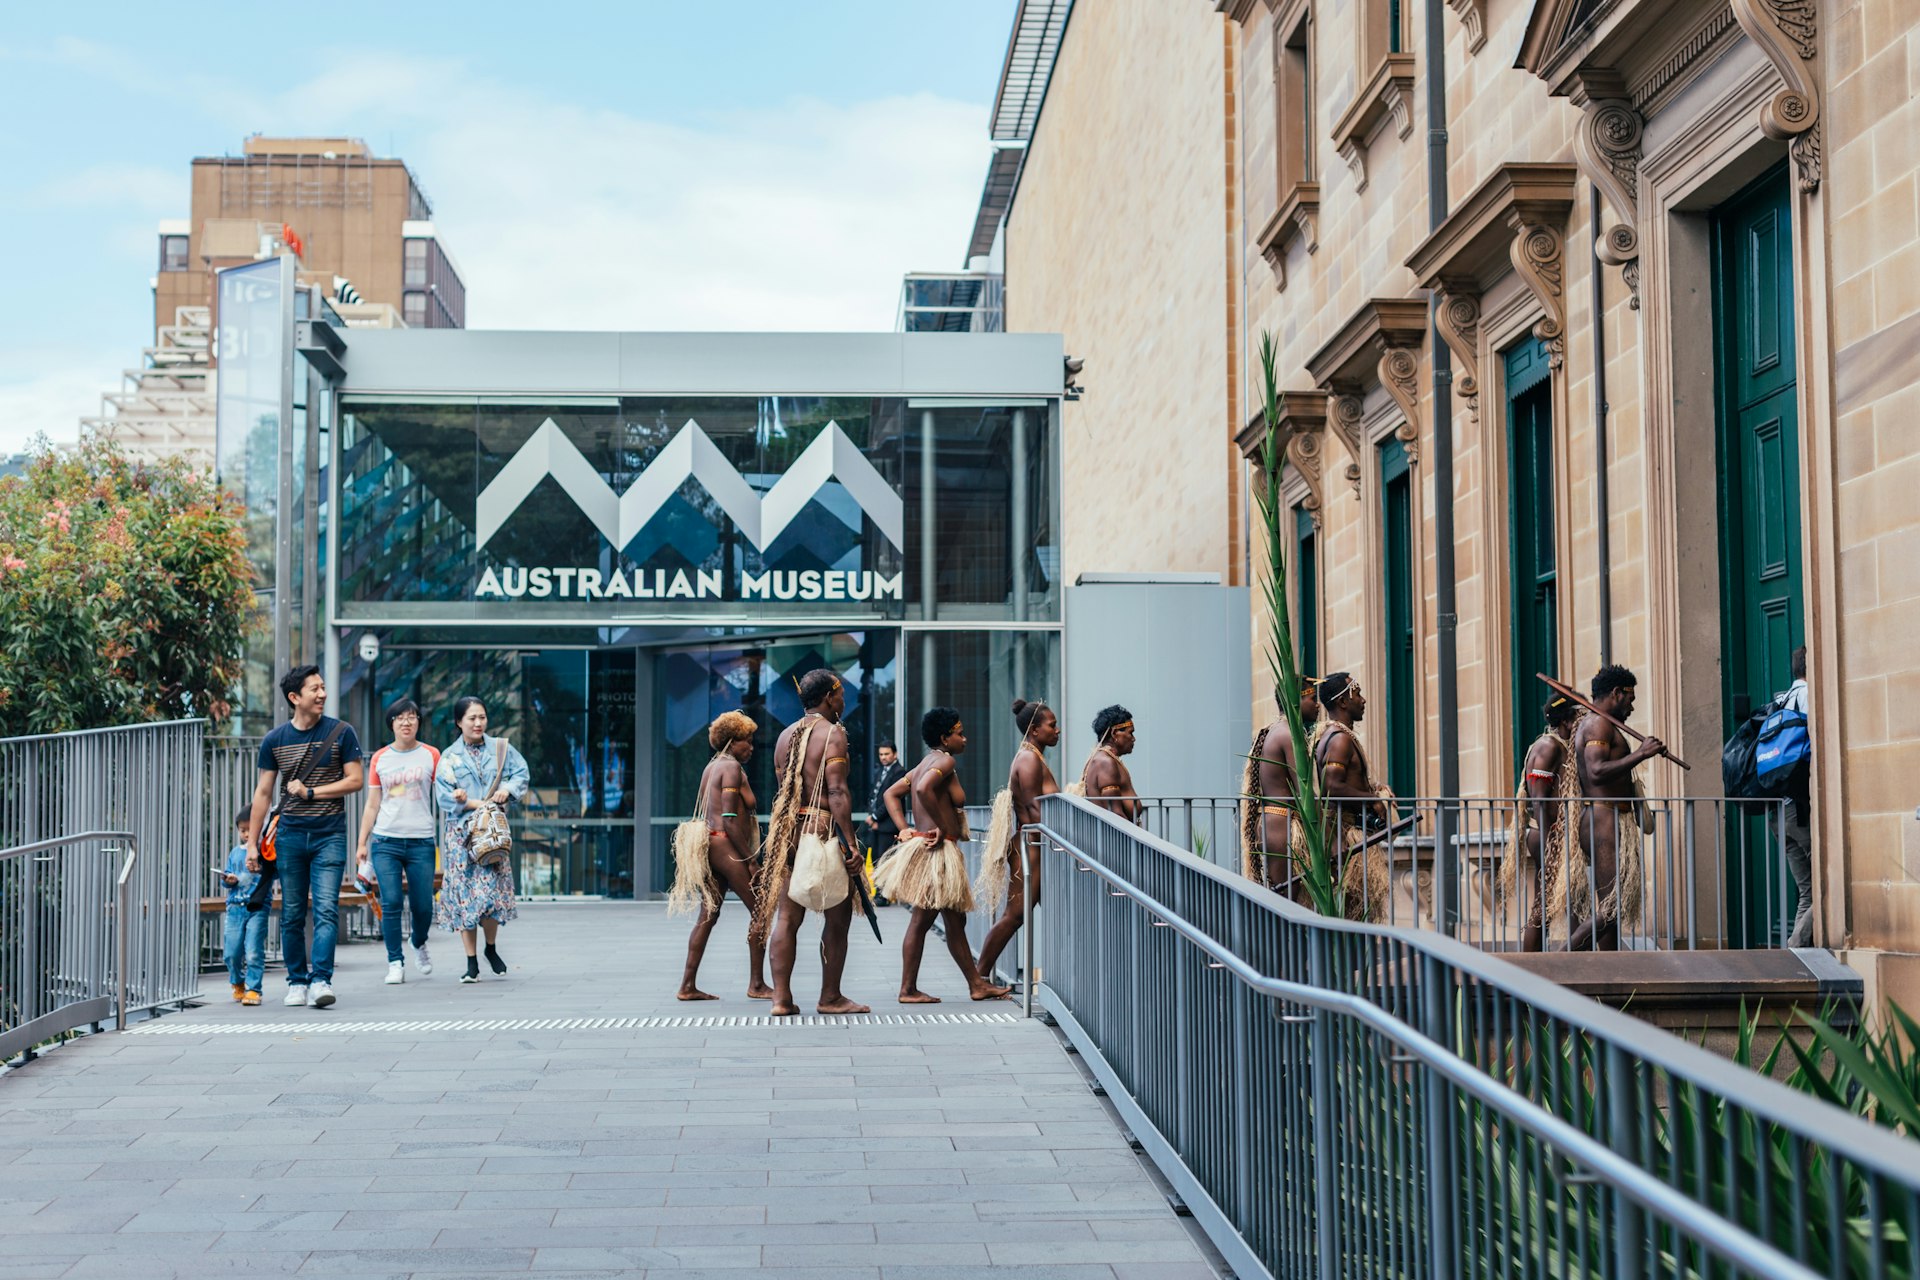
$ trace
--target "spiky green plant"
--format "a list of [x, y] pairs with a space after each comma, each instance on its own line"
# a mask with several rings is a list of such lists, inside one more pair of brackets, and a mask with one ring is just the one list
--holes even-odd
[[1304, 858], [1289, 853], [1317, 912], [1336, 917], [1344, 915], [1344, 895], [1333, 870], [1314, 772], [1310, 765], [1305, 725], [1300, 706], [1298, 665], [1291, 625], [1283, 521], [1285, 512], [1280, 491], [1284, 444], [1279, 427], [1280, 398], [1275, 371], [1276, 347], [1270, 330], [1261, 334], [1259, 353], [1261, 365], [1265, 435], [1261, 450], [1262, 479], [1256, 494], [1267, 545], [1267, 570], [1262, 587], [1270, 625], [1266, 650], [1275, 684], [1276, 700], [1287, 723], [1293, 745], [1293, 758], [1302, 764], [1291, 771], [1294, 779], [1294, 820], [1300, 825], [1307, 851]]

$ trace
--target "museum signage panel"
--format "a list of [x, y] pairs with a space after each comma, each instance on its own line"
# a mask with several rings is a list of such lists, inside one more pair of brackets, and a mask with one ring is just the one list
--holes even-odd
[[531, 399], [356, 397], [348, 393], [341, 410], [339, 621], [364, 624], [540, 622], [594, 624], [820, 622], [848, 625], [905, 620], [1056, 621], [1059, 616], [1054, 426], [1044, 401], [1010, 404], [825, 396], [596, 397]]

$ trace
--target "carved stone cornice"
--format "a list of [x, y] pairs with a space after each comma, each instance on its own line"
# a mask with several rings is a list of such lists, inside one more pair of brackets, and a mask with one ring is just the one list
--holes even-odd
[[1377, 298], [1366, 301], [1328, 342], [1306, 362], [1313, 381], [1332, 397], [1329, 422], [1353, 459], [1346, 476], [1358, 497], [1361, 476], [1363, 395], [1375, 383], [1385, 388], [1401, 410], [1404, 421], [1395, 434], [1406, 443], [1410, 459], [1418, 459], [1420, 431], [1417, 378], [1419, 350], [1427, 331], [1427, 304], [1420, 298]]
[[1477, 53], [1486, 44], [1485, 21], [1485, 0], [1447, 0], [1447, 4], [1458, 14], [1465, 30], [1468, 53]]
[[1274, 271], [1277, 287], [1283, 292], [1286, 287], [1285, 256], [1287, 248], [1296, 238], [1302, 241], [1308, 254], [1316, 253], [1318, 247], [1319, 187], [1317, 183], [1297, 182], [1274, 215], [1259, 233], [1257, 244], [1263, 258]]
[[1532, 220], [1525, 211], [1514, 209], [1506, 217], [1515, 234], [1510, 248], [1514, 269], [1528, 285], [1545, 314], [1534, 326], [1533, 334], [1548, 350], [1550, 369], [1557, 371], [1563, 367], [1565, 355], [1564, 256], [1564, 220], [1558, 223]]
[[1785, 86], [1760, 109], [1760, 128], [1768, 137], [1788, 142], [1803, 193], [1816, 191], [1821, 179], [1820, 106], [1817, 83], [1809, 64], [1817, 55], [1818, 17], [1817, 0], [1732, 0], [1732, 14], [1744, 33], [1759, 47], [1781, 76]]
[[1574, 139], [1575, 156], [1584, 175], [1602, 190], [1614, 217], [1597, 235], [1594, 252], [1607, 264], [1621, 266], [1630, 290], [1629, 308], [1639, 308], [1638, 173], [1645, 123], [1618, 72], [1599, 68], [1583, 70], [1576, 78], [1570, 99], [1584, 113]]
[[[1406, 260], [1420, 284], [1439, 295], [1434, 322], [1463, 371], [1454, 381], [1455, 392], [1466, 399], [1469, 414], [1477, 421], [1479, 409], [1478, 329], [1481, 293], [1510, 270], [1521, 270], [1516, 263], [1515, 218], [1523, 226], [1563, 228], [1576, 198], [1576, 166], [1563, 162], [1515, 162], [1497, 167]], [[1543, 298], [1542, 307], [1558, 326], [1565, 322], [1557, 289], [1551, 303]], [[1534, 277], [1520, 271], [1538, 295]]]
[[1215, 10], [1236, 23], [1243, 25], [1252, 17], [1255, 10], [1262, 6], [1262, 0], [1215, 0]]
[[[1286, 463], [1299, 475], [1308, 492], [1300, 506], [1308, 510], [1317, 530], [1322, 520], [1324, 439], [1329, 413], [1329, 396], [1319, 390], [1295, 390], [1282, 393], [1279, 399], [1277, 425]], [[1263, 463], [1261, 453], [1266, 437], [1264, 412], [1255, 414], [1235, 438], [1244, 458], [1257, 466]]]
[[1363, 192], [1368, 184], [1367, 153], [1375, 138], [1387, 121], [1391, 121], [1398, 137], [1405, 139], [1413, 128], [1413, 92], [1415, 80], [1415, 59], [1412, 53], [1391, 53], [1384, 56], [1379, 66], [1357, 92], [1353, 101], [1335, 124], [1331, 136], [1342, 157], [1346, 160], [1356, 179], [1356, 192]]

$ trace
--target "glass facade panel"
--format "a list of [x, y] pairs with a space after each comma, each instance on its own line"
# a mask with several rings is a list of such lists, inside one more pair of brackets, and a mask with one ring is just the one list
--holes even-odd
[[766, 638], [642, 652], [641, 661], [651, 667], [651, 720], [647, 740], [652, 752], [652, 813], [649, 832], [653, 887], [662, 891], [671, 883], [670, 842], [673, 828], [692, 815], [699, 777], [713, 756], [705, 734], [711, 719], [728, 710], [742, 710], [758, 723], [755, 754], [746, 766], [764, 830], [775, 792], [775, 744], [780, 732], [803, 716], [795, 682], [808, 671], [827, 666], [840, 673], [848, 704], [842, 722], [848, 730], [851, 789], [856, 816], [864, 814], [873, 774], [873, 749], [895, 735], [898, 668], [895, 631], [889, 629]]
[[[1011, 703], [1017, 697], [1060, 706], [1059, 632], [1053, 631], [908, 631], [910, 705], [902, 708], [903, 731], [900, 746], [904, 760], [911, 766], [926, 750], [919, 733], [919, 720], [926, 710], [939, 704], [959, 710], [969, 741], [956, 769], [970, 805], [987, 805], [1004, 784], [1021, 736], [1012, 718]], [[1079, 762], [1067, 764], [1056, 758], [1051, 762], [1063, 785], [1077, 779]]]
[[341, 711], [357, 721], [370, 750], [387, 742], [383, 708], [402, 695], [414, 699], [423, 709], [422, 739], [443, 750], [459, 737], [451, 709], [458, 697], [476, 695], [488, 706], [490, 734], [506, 736], [528, 761], [531, 788], [516, 827], [515, 859], [517, 891], [528, 896], [634, 895], [635, 650], [463, 650], [388, 648], [370, 674], [372, 694], [357, 708], [345, 704]]
[[343, 407], [341, 445], [342, 619], [393, 624], [430, 620], [641, 624], [708, 619], [751, 621], [1055, 620], [1060, 616], [1053, 427], [1045, 405], [919, 408], [897, 399], [857, 397], [663, 397], [519, 403], [355, 401]]

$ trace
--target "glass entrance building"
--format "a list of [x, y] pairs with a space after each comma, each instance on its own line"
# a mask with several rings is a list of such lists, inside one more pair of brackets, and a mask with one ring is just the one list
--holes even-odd
[[404, 694], [425, 707], [429, 742], [451, 742], [453, 700], [472, 692], [527, 757], [534, 779], [518, 849], [520, 888], [529, 895], [654, 895], [669, 884], [668, 833], [691, 812], [695, 781], [709, 757], [704, 728], [722, 710], [743, 709], [761, 726], [751, 770], [756, 792], [772, 795], [772, 742], [800, 713], [794, 681], [812, 667], [832, 666], [846, 685], [857, 810], [864, 812], [876, 746], [892, 740], [915, 759], [920, 711], [939, 702], [960, 708], [971, 742], [960, 773], [970, 797], [983, 804], [1002, 783], [1018, 740], [1007, 706], [1015, 696], [1059, 701], [1062, 587], [1059, 581], [1061, 340], [1056, 336], [988, 334], [765, 335], [332, 330], [314, 367], [326, 385], [311, 395], [326, 605], [316, 648], [330, 664], [335, 707], [378, 740], [383, 706]]

